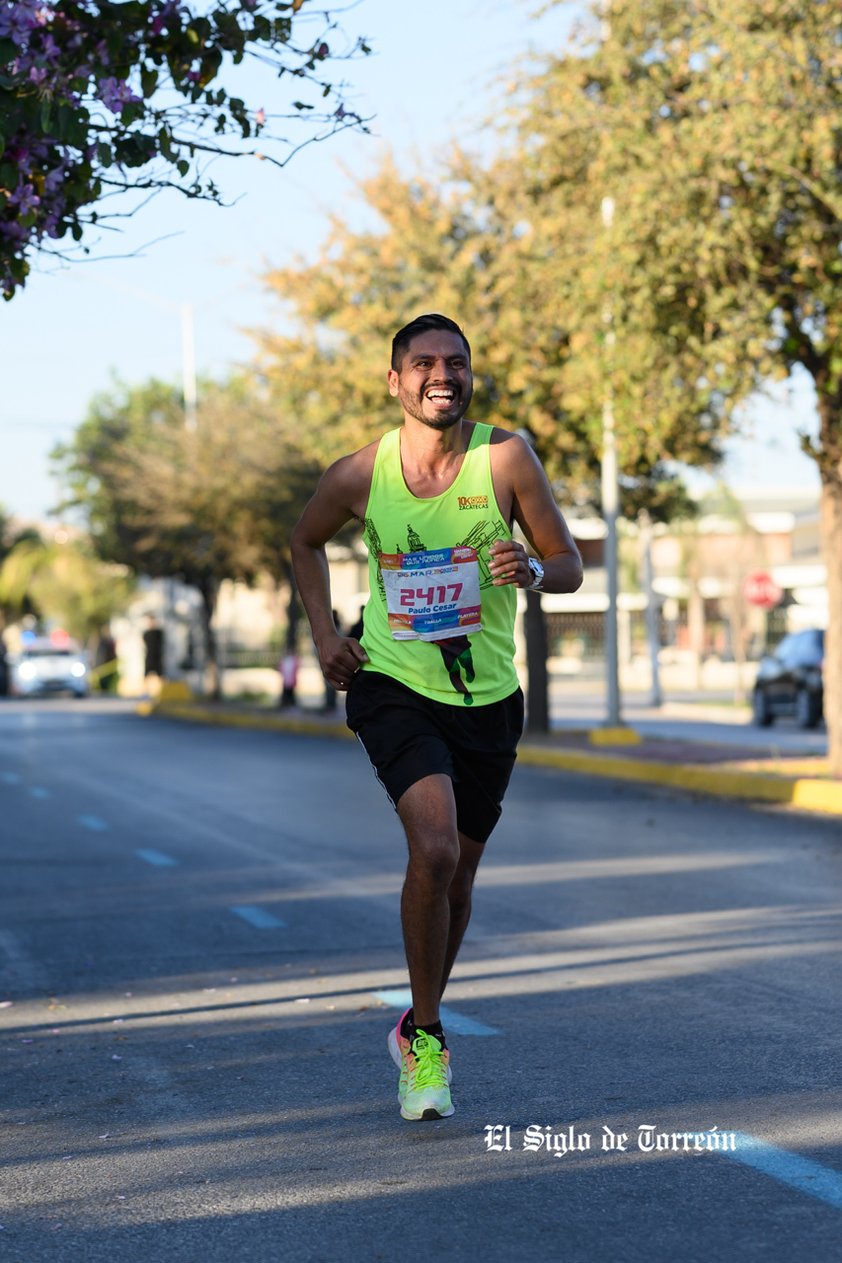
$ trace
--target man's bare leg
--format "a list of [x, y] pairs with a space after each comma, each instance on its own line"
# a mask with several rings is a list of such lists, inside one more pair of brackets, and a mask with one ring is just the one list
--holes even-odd
[[440, 996], [443, 996], [448, 980], [471, 916], [472, 893], [477, 867], [486, 848], [459, 831], [458, 835], [460, 852], [459, 860], [448, 890], [448, 898], [450, 909], [450, 920], [446, 951], [440, 986]]
[[438, 1022], [442, 983], [453, 961], [448, 959], [451, 948], [451, 906], [449, 892], [460, 863], [460, 846], [452, 784], [449, 776], [438, 774], [422, 778], [403, 794], [396, 806], [407, 836], [409, 857], [401, 902], [402, 927], [413, 1001], [413, 1019], [416, 1026], [424, 1027]]
[[451, 781], [445, 775], [425, 777], [403, 795], [397, 808], [407, 835], [410, 855], [401, 903], [402, 923], [413, 998], [413, 1020], [420, 1026], [438, 1021], [440, 1002], [470, 919], [474, 878], [485, 847], [456, 829], [456, 814]]

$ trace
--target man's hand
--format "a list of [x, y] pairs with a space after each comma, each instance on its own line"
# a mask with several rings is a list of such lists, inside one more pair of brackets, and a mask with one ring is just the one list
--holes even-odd
[[317, 646], [317, 650], [323, 675], [328, 684], [339, 690], [347, 690], [350, 681], [363, 664], [368, 662], [368, 658], [360, 642], [355, 639], [334, 634], [323, 639]]
[[489, 569], [495, 586], [511, 584], [524, 589], [529, 587], [533, 578], [532, 572], [528, 564], [526, 551], [521, 544], [513, 540], [498, 540], [492, 544], [489, 551], [491, 558]]

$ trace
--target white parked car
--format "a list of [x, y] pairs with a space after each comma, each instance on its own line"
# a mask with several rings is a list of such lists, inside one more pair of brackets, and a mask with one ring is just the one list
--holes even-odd
[[69, 692], [78, 697], [86, 697], [90, 690], [87, 660], [83, 652], [71, 642], [54, 643], [48, 640], [39, 639], [24, 645], [20, 652], [9, 658], [10, 693], [15, 696], [30, 696]]

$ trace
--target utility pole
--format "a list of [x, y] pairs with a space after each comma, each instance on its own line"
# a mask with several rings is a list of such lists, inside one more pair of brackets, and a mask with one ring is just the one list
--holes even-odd
[[197, 427], [197, 389], [195, 355], [194, 318], [194, 309], [191, 303], [183, 303], [180, 308], [181, 316], [181, 332], [182, 374], [185, 428], [192, 433]]
[[639, 517], [641, 534], [643, 583], [646, 600], [646, 617], [647, 637], [650, 659], [650, 684], [649, 705], [653, 708], [658, 708], [662, 705], [663, 699], [660, 682], [659, 663], [660, 634], [659, 621], [659, 610], [654, 587], [654, 573], [652, 551], [653, 529], [652, 521], [648, 511], [643, 510]]
[[[611, 369], [616, 338], [610, 301], [606, 300], [603, 309], [603, 321], [605, 325], [606, 371], [602, 421], [601, 506], [606, 529], [604, 548], [604, 558], [608, 604], [605, 619], [606, 700], [607, 704], [606, 724], [611, 728], [622, 724], [619, 679], [618, 624], [618, 547], [617, 524], [619, 504], [616, 440]], [[614, 199], [606, 196], [602, 198], [601, 211], [603, 225], [608, 235], [613, 224]]]

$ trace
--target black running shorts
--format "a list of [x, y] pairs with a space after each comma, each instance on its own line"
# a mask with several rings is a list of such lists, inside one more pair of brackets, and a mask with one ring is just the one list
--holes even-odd
[[356, 734], [393, 806], [412, 785], [431, 774], [446, 774], [453, 782], [459, 831], [481, 844], [487, 840], [501, 815], [501, 805], [515, 761], [517, 744], [523, 729], [524, 701], [520, 688], [500, 702], [470, 708], [437, 702], [415, 692], [387, 675], [363, 669], [353, 677], [346, 697], [347, 726]]

